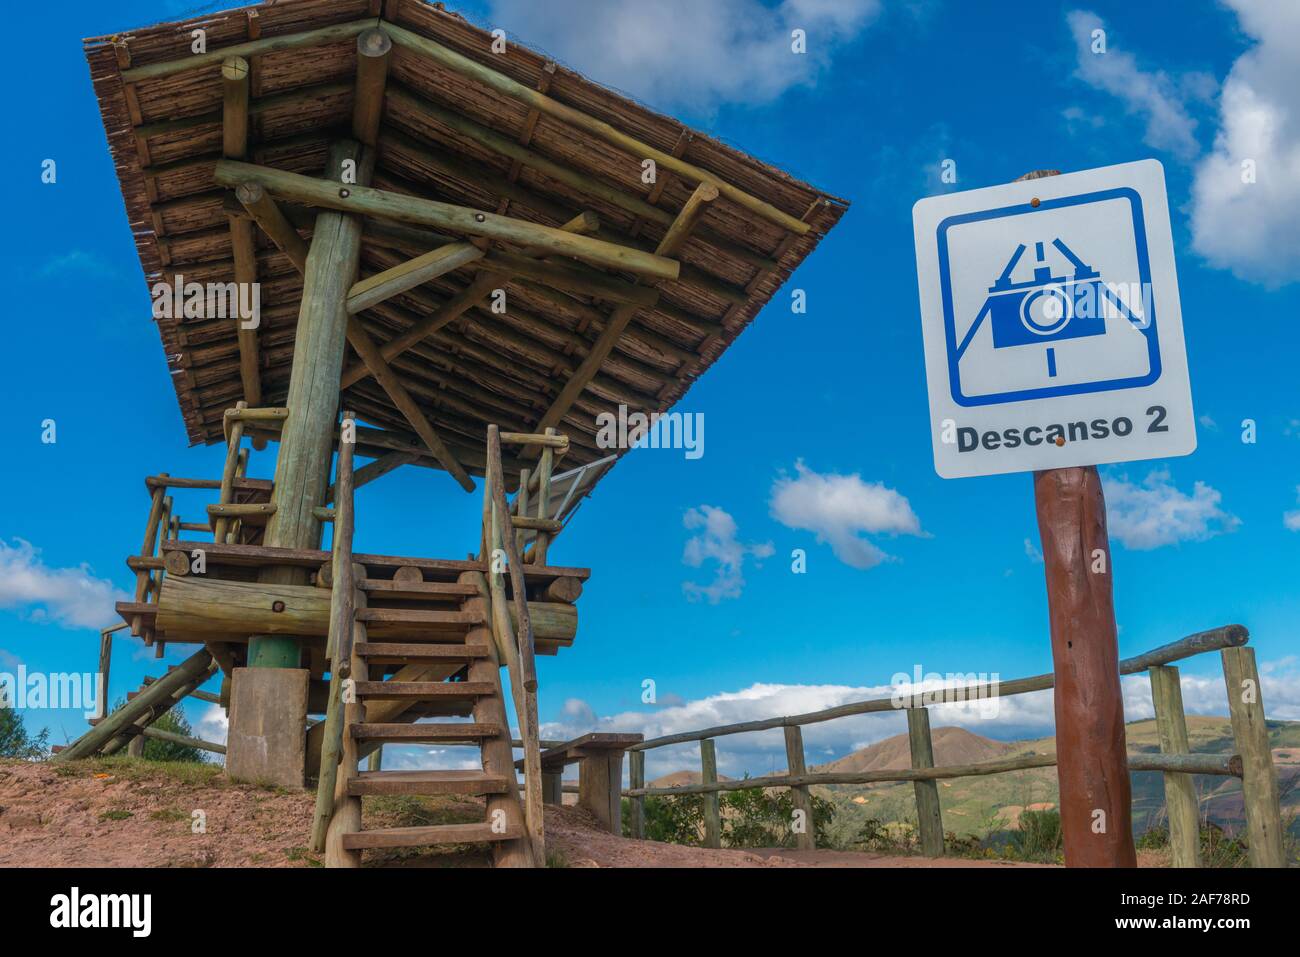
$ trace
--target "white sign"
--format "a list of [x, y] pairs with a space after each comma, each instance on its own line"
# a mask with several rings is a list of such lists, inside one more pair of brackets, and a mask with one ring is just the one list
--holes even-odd
[[1187, 455], [1197, 447], [1163, 167], [1155, 160], [1144, 161], [927, 198], [916, 203], [913, 214], [935, 467], [941, 477], [952, 478]]

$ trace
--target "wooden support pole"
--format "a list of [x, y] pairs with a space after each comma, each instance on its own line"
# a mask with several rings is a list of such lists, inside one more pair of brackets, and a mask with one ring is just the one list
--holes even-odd
[[55, 760], [74, 760], [95, 754], [153, 707], [170, 699], [174, 693], [199, 678], [206, 678], [215, 666], [212, 657], [205, 648], [200, 650], [97, 724], [57, 755]]
[[544, 804], [558, 806], [562, 804], [563, 790], [563, 769], [551, 771], [542, 770], [542, 796]]
[[[1164, 773], [1163, 778], [1171, 854], [1171, 867], [1193, 868], [1199, 866], [1199, 814], [1193, 779], [1188, 774]], [[1178, 669], [1173, 666], [1155, 666], [1149, 672], [1153, 702], [1161, 752], [1165, 754], [1187, 755], [1190, 749]]]
[[[636, 796], [629, 798], [629, 836], [634, 839], [645, 839], [645, 826], [644, 797]], [[645, 752], [638, 750], [629, 753], [629, 789], [645, 788]]]
[[107, 716], [110, 688], [110, 679], [112, 652], [112, 637], [114, 633], [125, 628], [127, 624], [123, 623], [101, 629], [100, 638], [98, 705], [96, 717], [101, 719]]
[[579, 805], [591, 812], [599, 825], [611, 833], [621, 836], [621, 790], [623, 750], [593, 750], [579, 761]]
[[214, 165], [214, 178], [219, 185], [236, 186], [244, 182], [258, 182], [275, 197], [359, 215], [374, 216], [543, 249], [552, 253], [584, 259], [596, 265], [630, 272], [659, 280], [677, 280], [680, 266], [675, 260], [515, 218], [483, 212], [470, 208], [357, 185], [342, 189], [312, 177], [247, 163], [223, 160]]
[[1246, 647], [1224, 648], [1221, 652], [1234, 740], [1243, 768], [1242, 791], [1247, 828], [1249, 859], [1253, 867], [1281, 868], [1286, 866], [1277, 776], [1273, 763], [1259, 675], [1253, 649]]
[[[290, 414], [284, 421], [276, 465], [273, 499], [278, 508], [268, 524], [263, 541], [269, 546], [287, 548], [317, 548], [320, 542], [321, 524], [312, 511], [324, 503], [337, 424], [338, 388], [347, 336], [346, 295], [356, 278], [361, 246], [361, 226], [357, 217], [326, 210], [317, 216], [308, 260], [295, 339], [287, 402]], [[357, 181], [366, 183], [373, 160], [355, 142], [343, 141], [331, 148], [326, 180], [316, 181], [326, 188], [338, 191], [347, 171], [354, 170]], [[249, 667], [299, 667], [299, 644], [297, 639], [257, 634], [250, 639], [248, 654]], [[261, 582], [280, 584], [306, 584], [305, 569], [273, 568], [262, 571]]]
[[201, 54], [189, 54], [181, 58], [122, 70], [123, 83], [135, 83], [208, 67], [232, 56], [248, 57], [263, 54], [327, 44], [356, 36], [374, 26], [374, 18], [368, 18], [307, 31], [253, 40]]
[[[796, 845], [799, 850], [814, 850], [816, 846], [816, 835], [811, 796], [807, 786], [795, 785], [790, 788], [794, 812], [802, 819], [791, 823], [796, 839]], [[800, 726], [787, 726], [784, 731], [788, 775], [799, 776], [807, 774], [805, 753]]]
[[145, 727], [136, 739], [142, 742], [146, 738], [152, 738], [174, 744], [224, 755], [228, 749], [223, 745], [152, 727]]
[[230, 56], [223, 61], [221, 70], [223, 94], [223, 155], [228, 158], [242, 159], [246, 156], [248, 138], [250, 69], [247, 60], [237, 56]]
[[[721, 823], [719, 793], [715, 791], [703, 794], [704, 846], [711, 848], [721, 848]], [[714, 739], [705, 739], [700, 741], [701, 773], [701, 784], [712, 785], [718, 783], [716, 751]]]
[[357, 69], [353, 116], [353, 136], [364, 145], [371, 147], [376, 145], [383, 112], [385, 90], [392, 45], [391, 38], [379, 27], [365, 31], [357, 37]]
[[1034, 473], [1034, 488], [1047, 587], [1055, 681], [1054, 699], [1062, 830], [1066, 865], [1076, 867], [1136, 867], [1136, 856], [1131, 828], [1131, 796], [1113, 602], [1110, 553], [1103, 491], [1096, 467], [1075, 467]]
[[357, 318], [353, 316], [347, 320], [347, 339], [371, 373], [431, 452], [455, 480], [467, 491], [474, 491], [475, 485], [460, 463], [447, 447], [393, 370], [383, 359], [379, 349], [366, 332]]
[[279, 206], [259, 184], [250, 182], [239, 184], [235, 191], [236, 197], [250, 217], [284, 254], [301, 274], [305, 274], [309, 248], [307, 243], [288, 220]]
[[[944, 853], [944, 836], [937, 781], [932, 780], [920, 780], [913, 783], [917, 808], [918, 826], [922, 853], [928, 857], [942, 857]], [[906, 709], [911, 765], [915, 769], [934, 767], [934, 757], [928, 709], [922, 707]]]
[[[338, 737], [337, 766], [326, 752], [330, 738], [337, 733], [327, 730], [322, 750], [322, 777], [331, 772], [335, 775], [333, 801], [325, 801], [319, 789], [313, 828], [313, 846], [317, 846], [322, 816], [326, 815], [324, 849], [327, 867], [358, 868], [361, 863], [361, 852], [343, 847], [343, 838], [362, 829], [362, 799], [349, 794], [348, 782], [359, 773], [360, 756], [356, 739], [346, 729], [367, 722], [366, 700], [353, 694], [350, 699], [342, 698], [337, 709], [341, 714], [341, 733]], [[356, 653], [356, 646], [367, 641], [367, 630], [364, 622], [355, 619], [351, 624], [353, 638], [349, 672], [355, 681], [366, 681], [369, 677], [367, 662]], [[367, 601], [366, 592], [354, 589], [353, 603], [354, 609], [365, 609]]]

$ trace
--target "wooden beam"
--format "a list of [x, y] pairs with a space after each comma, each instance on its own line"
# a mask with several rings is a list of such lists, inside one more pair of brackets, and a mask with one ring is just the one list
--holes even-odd
[[379, 27], [364, 31], [357, 38], [357, 69], [353, 116], [353, 136], [368, 147], [376, 146], [383, 111], [386, 83], [393, 40]]
[[348, 293], [346, 308], [349, 314], [355, 314], [392, 296], [406, 291], [483, 257], [484, 251], [466, 241], [446, 245], [357, 282]]
[[711, 184], [731, 201], [792, 232], [802, 235], [810, 231], [808, 224], [710, 173], [667, 152], [655, 148], [605, 122], [522, 84], [490, 67], [478, 63], [434, 41], [395, 25], [388, 25], [387, 29], [396, 43], [430, 58], [441, 66], [580, 129], [623, 149], [639, 159], [652, 159], [660, 167], [671, 170], [694, 182]]
[[[481, 272], [474, 281], [423, 320], [414, 324], [405, 332], [391, 339], [382, 346], [380, 351], [383, 360], [390, 360], [456, 319], [481, 302], [496, 288], [504, 286], [511, 279], [511, 275], [490, 271]], [[600, 229], [599, 216], [583, 211], [560, 227], [562, 231], [581, 235]], [[364, 363], [359, 363], [346, 369], [341, 382], [341, 388], [347, 388], [366, 376], [368, 371]]]
[[[239, 56], [229, 56], [222, 61], [221, 78], [223, 95], [222, 122], [222, 148], [224, 157], [241, 159], [247, 155], [250, 72], [248, 62]], [[251, 405], [259, 405], [261, 400], [260, 364], [257, 329], [247, 325], [248, 317], [239, 316], [237, 309], [235, 320], [241, 382], [244, 400]], [[228, 217], [235, 283], [240, 290], [250, 288], [258, 281], [255, 238], [252, 223], [236, 217]]]
[[[611, 313], [604, 329], [582, 362], [534, 428], [537, 433], [558, 426], [573, 404], [595, 375], [637, 312], [636, 306], [620, 306]], [[707, 206], [717, 198], [720, 192], [707, 183], [702, 183], [694, 191], [661, 241], [657, 251], [666, 251], [670, 254], [679, 248]], [[536, 450], [534, 446], [519, 453], [521, 459]]]
[[235, 191], [236, 197], [250, 217], [289, 259], [301, 275], [305, 273], [309, 246], [285, 216], [277, 204], [260, 185], [252, 182], [239, 184]]
[[404, 386], [380, 353], [378, 348], [355, 316], [349, 316], [347, 328], [347, 339], [376, 380], [388, 394], [393, 403], [402, 413], [429, 449], [448, 471], [466, 491], [474, 491], [475, 485], [464, 469], [443, 442]]
[[257, 182], [274, 196], [356, 215], [376, 216], [539, 248], [552, 253], [584, 259], [601, 266], [631, 272], [656, 280], [677, 280], [680, 265], [672, 259], [521, 220], [478, 211], [471, 208], [360, 186], [339, 188], [338, 184], [298, 174], [242, 162], [223, 160], [215, 164], [214, 175], [218, 184], [233, 187], [245, 182]]
[[228, 158], [243, 159], [247, 152], [250, 92], [250, 69], [247, 61], [237, 55], [224, 59], [221, 70], [223, 93], [223, 155]]
[[122, 82], [130, 84], [144, 80], [155, 79], [210, 66], [232, 56], [248, 57], [255, 55], [326, 44], [354, 37], [375, 26], [373, 17], [299, 33], [260, 39], [246, 42], [201, 54], [193, 54], [177, 59], [123, 70], [121, 74]]

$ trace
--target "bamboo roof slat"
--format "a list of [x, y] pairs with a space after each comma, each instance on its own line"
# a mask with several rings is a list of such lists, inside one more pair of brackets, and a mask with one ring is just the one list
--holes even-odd
[[[490, 34], [437, 4], [364, 0], [282, 0], [89, 39], [84, 47], [145, 280], [226, 283], [234, 279], [231, 217], [249, 221], [231, 189], [214, 178], [223, 147], [221, 63], [241, 55], [251, 64], [246, 164], [313, 178], [322, 173], [331, 141], [351, 135], [359, 33], [378, 24], [393, 40], [372, 187], [556, 229], [581, 212], [600, 218], [591, 239], [651, 255], [702, 180], [720, 189], [671, 257], [680, 267], [676, 280], [642, 280], [616, 267], [520, 247], [501, 236], [481, 242], [487, 255], [364, 308], [357, 316], [380, 347], [436, 312], [479, 277], [500, 274], [508, 309], [499, 315], [483, 300], [387, 360], [417, 405], [471, 473], [480, 474], [487, 423], [532, 433], [562, 395], [573, 396], [557, 425], [573, 438], [573, 466], [625, 451], [597, 449], [595, 416], [627, 403], [629, 411], [666, 412], [721, 355], [845, 213], [847, 202], [595, 83], [512, 39], [505, 54], [492, 54]], [[222, 442], [222, 413], [242, 396], [239, 342], [233, 319], [177, 317], [155, 320], [191, 443]], [[262, 301], [256, 361], [265, 406], [285, 402], [303, 277], [263, 231], [256, 228], [252, 253]], [[363, 222], [361, 280], [467, 235], [368, 217]], [[404, 416], [374, 381], [360, 380], [343, 392], [364, 419], [414, 439]], [[614, 292], [635, 289], [647, 296], [576, 396], [570, 382], [617, 315]], [[290, 225], [309, 242], [315, 210], [276, 199]], [[657, 182], [642, 183], [641, 159], [659, 163]], [[205, 30], [207, 53], [193, 54], [191, 30]], [[526, 275], [509, 268], [532, 256]]]

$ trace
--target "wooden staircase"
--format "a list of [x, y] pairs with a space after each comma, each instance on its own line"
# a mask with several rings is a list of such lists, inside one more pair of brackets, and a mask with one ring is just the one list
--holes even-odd
[[[512, 517], [504, 496], [500, 454], [501, 436], [494, 425], [489, 428], [481, 550], [482, 571], [465, 571], [454, 581], [427, 581], [416, 567], [397, 568], [392, 579], [373, 578], [352, 559], [352, 449], [341, 448], [336, 486], [330, 640], [331, 681], [311, 846], [324, 852], [327, 866], [357, 867], [365, 850], [476, 843], [490, 844], [496, 866], [545, 866], [533, 635], [517, 530], [544, 524], [531, 516]], [[361, 799], [380, 795], [470, 795], [484, 797], [484, 820], [465, 824], [364, 829]], [[383, 744], [432, 744], [478, 748], [480, 767], [466, 770], [359, 771], [361, 757]], [[499, 672], [508, 667], [527, 774], [524, 801], [520, 800], [509, 714]], [[568, 442], [552, 432], [546, 435], [508, 435], [511, 442], [542, 447], [542, 485], [548, 481], [554, 453]], [[371, 630], [400, 630], [400, 637], [370, 641]]]
[[[525, 840], [510, 733], [496, 653], [488, 625], [485, 596], [474, 580], [478, 573], [467, 573], [456, 583], [356, 580], [354, 597], [353, 636], [348, 700], [343, 700], [342, 757], [334, 792], [342, 801], [329, 825], [325, 850], [330, 866], [358, 866], [363, 850], [482, 842], [509, 845], [493, 851], [497, 864], [531, 865], [533, 858]], [[484, 821], [464, 824], [361, 829], [359, 799], [379, 795], [472, 795], [485, 797]], [[480, 768], [454, 771], [355, 771], [366, 749], [389, 743], [471, 747], [479, 749]], [[369, 642], [368, 623], [377, 619], [430, 626], [420, 637], [396, 642]], [[432, 665], [456, 669], [446, 680], [414, 681], [384, 680], [386, 676], [409, 665]], [[418, 722], [383, 720], [382, 706], [390, 701], [408, 704], [425, 719]], [[455, 610], [427, 607], [434, 602], [448, 602]]]

